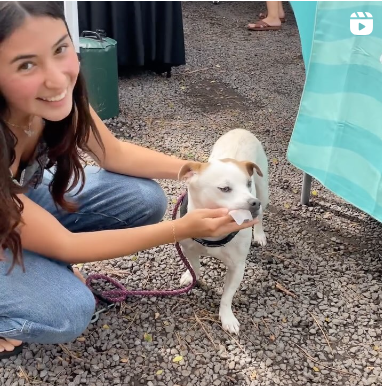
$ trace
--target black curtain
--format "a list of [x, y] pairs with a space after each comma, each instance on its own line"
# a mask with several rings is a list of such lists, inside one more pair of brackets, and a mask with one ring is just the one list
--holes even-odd
[[86, 30], [94, 31], [98, 29], [104, 30], [107, 36], [117, 41], [118, 65], [123, 67], [130, 66], [143, 66], [159, 73], [167, 72], [168, 77], [172, 66], [185, 65], [185, 52], [183, 26], [181, 2], [153, 1], [133, 1], [129, 2], [125, 1], [78, 1], [79, 32]]

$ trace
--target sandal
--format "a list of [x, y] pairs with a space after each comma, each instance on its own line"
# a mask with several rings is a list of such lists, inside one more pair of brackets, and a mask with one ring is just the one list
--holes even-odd
[[275, 30], [273, 31], [281, 30], [281, 26], [270, 26], [269, 24], [262, 20], [260, 20], [252, 24], [253, 26], [254, 27], [250, 27], [250, 25], [247, 26], [248, 30], [255, 31], [266, 31]]
[[[259, 16], [260, 19], [263, 19], [267, 17], [268, 16], [267, 13], [260, 13]], [[281, 22], [281, 23], [285, 23], [286, 22], [286, 18], [285, 17], [281, 17], [279, 18]]]
[[7, 359], [13, 356], [16, 356], [21, 353], [25, 345], [24, 341], [23, 343], [15, 347], [12, 351], [8, 351], [4, 350], [3, 352], [0, 352], [0, 360], [3, 359]]

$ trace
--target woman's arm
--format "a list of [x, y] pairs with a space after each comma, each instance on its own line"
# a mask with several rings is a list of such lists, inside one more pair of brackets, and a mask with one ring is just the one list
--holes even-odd
[[177, 239], [186, 237], [179, 221], [169, 222], [162, 222], [158, 224], [136, 228], [78, 233], [73, 233], [68, 230], [51, 214], [24, 195], [18, 195], [24, 205], [22, 216], [24, 224], [20, 228], [23, 248], [47, 257], [70, 263], [90, 262], [110, 259], [127, 255], [159, 245], [174, 242], [172, 225], [174, 225]]
[[133, 176], [154, 179], [177, 179], [179, 170], [188, 160], [183, 160], [143, 147], [127, 142], [118, 140], [105, 125], [92, 108], [89, 109], [99, 132], [105, 147], [105, 154], [103, 155], [101, 150], [92, 133], [90, 135], [88, 145], [92, 152], [100, 161], [100, 166], [108, 171]]
[[218, 236], [252, 226], [254, 222], [238, 226], [228, 214], [228, 210], [223, 209], [207, 210], [196, 210], [189, 213], [182, 218], [172, 221], [166, 221], [151, 225], [134, 228], [78, 233], [72, 233], [62, 226], [55, 217], [24, 195], [18, 195], [24, 205], [22, 216], [24, 224], [20, 226], [22, 244], [23, 248], [47, 257], [70, 263], [81, 263], [106, 260], [128, 255], [160, 245], [174, 242], [174, 232], [177, 241], [191, 237], [197, 237]]

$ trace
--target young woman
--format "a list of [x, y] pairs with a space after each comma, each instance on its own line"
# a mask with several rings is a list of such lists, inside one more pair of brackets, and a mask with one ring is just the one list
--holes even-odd
[[[60, 343], [72, 341], [83, 332], [89, 323], [95, 307], [94, 297], [84, 283], [79, 272], [73, 272], [70, 264], [105, 260], [127, 255], [141, 250], [191, 237], [220, 236], [245, 227], [251, 227], [256, 221], [240, 226], [236, 225], [225, 209], [196, 210], [175, 221], [161, 221], [167, 206], [167, 199], [159, 186], [153, 179], [176, 179], [179, 169], [187, 162], [115, 138], [88, 104], [88, 100], [77, 56], [71, 41], [63, 13], [56, 2], [0, 2], [0, 306], [0, 359], [20, 353], [23, 342], [48, 343]], [[82, 167], [80, 156], [82, 151], [89, 154], [101, 167]]]

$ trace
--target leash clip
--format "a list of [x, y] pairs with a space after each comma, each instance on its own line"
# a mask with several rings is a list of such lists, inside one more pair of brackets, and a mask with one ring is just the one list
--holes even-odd
[[108, 311], [116, 305], [115, 303], [112, 303], [94, 313], [90, 322], [93, 323], [99, 320], [100, 314], [101, 314]]

